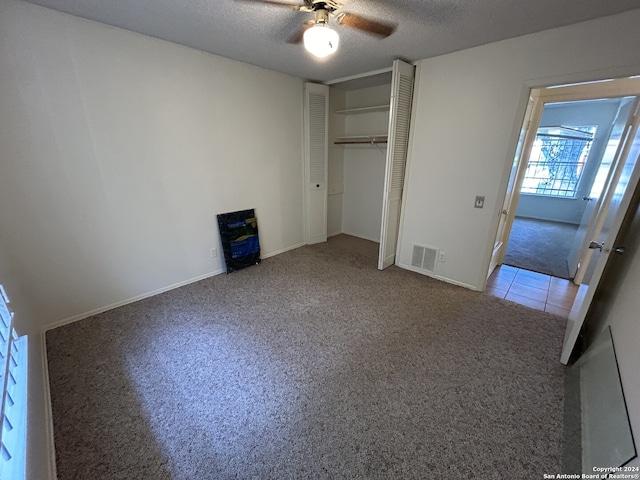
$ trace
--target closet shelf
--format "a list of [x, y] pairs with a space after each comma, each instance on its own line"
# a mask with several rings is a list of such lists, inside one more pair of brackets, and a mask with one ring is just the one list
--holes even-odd
[[366, 113], [388, 111], [391, 105], [387, 104], [385, 105], [381, 105], [365, 107], [344, 109], [342, 110], [336, 110], [334, 113], [342, 115], [346, 115]]
[[369, 135], [347, 136], [336, 137], [334, 144], [338, 145], [359, 144], [386, 144], [388, 138], [386, 134], [382, 135]]

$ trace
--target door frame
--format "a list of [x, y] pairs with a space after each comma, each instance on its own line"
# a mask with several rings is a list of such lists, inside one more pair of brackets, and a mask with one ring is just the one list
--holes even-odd
[[[498, 214], [499, 218], [496, 236], [491, 257], [491, 261], [487, 275], [487, 279], [496, 267], [502, 264], [504, 259], [515, 217], [515, 212], [521, 196], [520, 191], [528, 164], [524, 159], [530, 156], [535, 137], [535, 133], [540, 122], [543, 109], [538, 108], [539, 100], [536, 89], [532, 89], [528, 97], [524, 118], [522, 124], [511, 171], [505, 193], [502, 210]], [[535, 130], [531, 127], [535, 125]]]
[[[534, 97], [534, 105], [530, 125], [521, 125], [521, 129], [527, 128], [524, 145], [515, 170], [516, 176], [511, 197], [510, 207], [506, 215], [506, 223], [502, 237], [508, 239], [513, 221], [522, 183], [535, 137], [545, 104], [552, 103], [633, 96], [640, 97], [640, 77], [635, 77], [592, 82], [574, 85], [555, 86], [542, 88], [531, 88], [529, 94]], [[597, 281], [593, 284], [581, 286], [572, 307], [570, 317], [567, 321], [567, 326], [561, 359], [562, 364], [567, 364], [576, 339], [593, 299], [595, 291], [599, 288]], [[599, 259], [594, 278], [603, 271], [608, 257], [604, 256]], [[629, 205], [623, 205], [620, 215], [625, 216]], [[499, 232], [496, 228], [496, 239], [492, 247], [496, 246]], [[508, 192], [508, 183], [504, 191], [505, 199]], [[494, 264], [490, 260], [487, 270]]]
[[[533, 104], [530, 115], [526, 112], [519, 128], [519, 139], [525, 131], [522, 148], [515, 167], [511, 167], [509, 177], [503, 191], [503, 208], [497, 213], [499, 217], [487, 272], [487, 278], [497, 266], [502, 264], [513, 224], [522, 186], [534, 140], [540, 123], [545, 104], [553, 103], [623, 97], [640, 95], [640, 78], [626, 78], [599, 80], [582, 83], [543, 87], [529, 87], [526, 99], [527, 105], [533, 98]], [[513, 163], [519, 146], [516, 142], [514, 154], [510, 157]], [[500, 244], [499, 248], [495, 247]]]

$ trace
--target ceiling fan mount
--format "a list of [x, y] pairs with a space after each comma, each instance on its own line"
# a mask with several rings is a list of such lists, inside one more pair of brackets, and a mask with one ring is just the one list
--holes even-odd
[[342, 5], [332, 0], [305, 0], [303, 5], [300, 6], [300, 11], [315, 12], [324, 10], [329, 13], [331, 13], [340, 8]]

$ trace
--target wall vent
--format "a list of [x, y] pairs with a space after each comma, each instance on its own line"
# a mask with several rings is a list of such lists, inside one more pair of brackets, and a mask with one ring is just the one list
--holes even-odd
[[413, 244], [413, 248], [411, 266], [427, 271], [431, 273], [435, 273], [437, 258], [438, 260], [438, 250], [424, 245]]

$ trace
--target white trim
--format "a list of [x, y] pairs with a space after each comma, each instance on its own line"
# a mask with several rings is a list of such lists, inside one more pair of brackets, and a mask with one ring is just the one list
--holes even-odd
[[[48, 476], [49, 480], [57, 480], [53, 420], [46, 341], [46, 332], [52, 329], [122, 306], [172, 290], [193, 283], [224, 273], [222, 269], [203, 275], [137, 296], [103, 307], [58, 321], [52, 323], [44, 327], [39, 336], [41, 353], [44, 399], [44, 407], [48, 465]], [[304, 242], [296, 245], [272, 252], [261, 257], [263, 259], [271, 257], [305, 246]]]
[[615, 66], [602, 68], [548, 76], [525, 79], [523, 84], [529, 89], [538, 89], [547, 88], [551, 86], [560, 86], [574, 84], [583, 84], [596, 82], [604, 80], [634, 77], [640, 72], [640, 64], [627, 64], [629, 65]]
[[[95, 315], [132, 303], [193, 283], [225, 273], [225, 269], [220, 269], [215, 271], [164, 287], [105, 306], [86, 312], [71, 316], [61, 320], [55, 321], [44, 326], [42, 331], [45, 332], [89, 317]], [[306, 245], [301, 243], [296, 245], [289, 247], [263, 255], [261, 259], [269, 258]]]
[[577, 84], [572, 84], [565, 86], [553, 86], [540, 89], [539, 97], [544, 104], [549, 103], [607, 98], [615, 98], [627, 96], [636, 96], [640, 95], [640, 79], [636, 77], [631, 78], [625, 78], [611, 79], [593, 82]]
[[515, 218], [529, 219], [534, 220], [539, 220], [551, 222], [555, 223], [559, 223], [571, 226], [578, 227], [580, 227], [578, 223], [563, 221], [555, 219], [549, 218], [544, 217], [539, 215], [537, 216], [517, 215]]
[[461, 282], [437, 275], [432, 274], [428, 273], [421, 269], [408, 265], [400, 263], [396, 263], [396, 266], [435, 279], [450, 284], [462, 287], [474, 291], [481, 292], [483, 291], [472, 285]]
[[118, 302], [86, 312], [75, 315], [61, 320], [55, 321], [43, 327], [43, 331], [45, 332], [76, 321], [95, 315], [106, 312], [106, 311], [145, 299], [171, 290], [224, 273], [224, 270], [220, 269], [215, 271], [161, 288], [156, 290], [132, 297], [122, 301]]
[[348, 231], [344, 231], [340, 233], [344, 233], [346, 235], [352, 236], [358, 238], [370, 241], [377, 243], [380, 243], [380, 238], [376, 239], [361, 235], [353, 233], [347, 232]]
[[272, 252], [268, 254], [261, 256], [261, 259], [266, 259], [298, 248], [302, 247], [306, 245], [306, 243], [301, 243], [276, 251]]
[[392, 72], [393, 68], [391, 67], [384, 68], [368, 72], [353, 75], [336, 79], [324, 82], [324, 84], [329, 86], [345, 82], [356, 80], [373, 76]]
[[339, 235], [345, 233], [341, 231], [335, 231], [337, 232], [328, 233], [328, 238], [331, 237]]
[[54, 435], [52, 410], [49, 375], [46, 341], [46, 331], [40, 332], [42, 371], [44, 399], [43, 403], [45, 418], [45, 423], [47, 447], [48, 469], [48, 476], [50, 480], [56, 480], [57, 478]]

